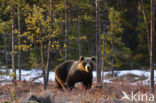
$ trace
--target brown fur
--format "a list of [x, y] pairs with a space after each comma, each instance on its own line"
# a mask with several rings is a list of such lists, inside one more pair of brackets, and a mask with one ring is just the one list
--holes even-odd
[[[61, 88], [65, 89], [69, 87], [69, 88], [73, 88], [76, 82], [82, 82], [83, 84], [86, 88], [90, 88], [92, 84], [92, 70], [93, 70], [95, 66], [94, 63], [95, 61], [91, 59], [90, 58], [85, 60], [84, 57], [80, 57], [80, 60], [78, 61], [74, 61], [72, 60], [66, 61], [62, 63], [55, 68], [55, 87], [60, 88]], [[89, 70], [84, 67], [83, 64], [85, 62], [89, 63], [91, 64], [91, 68]]]

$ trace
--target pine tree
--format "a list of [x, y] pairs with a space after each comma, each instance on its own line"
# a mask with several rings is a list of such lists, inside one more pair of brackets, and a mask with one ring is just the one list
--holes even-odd
[[77, 17], [77, 22], [78, 28], [77, 26], [78, 30], [78, 40], [79, 48], [78, 46], [79, 50], [79, 58], [81, 55], [81, 41], [80, 36], [81, 38], [80, 27], [80, 22], [79, 18], [80, 20], [79, 16], [79, 12], [78, 10]]
[[100, 42], [100, 13], [99, 9], [100, 11], [99, 4], [99, 0], [95, 0], [96, 10], [96, 54], [97, 58], [96, 62], [97, 76], [97, 83], [99, 83], [100, 85], [101, 81], [101, 57]]
[[66, 0], [65, 1], [65, 60], [68, 60], [68, 41], [69, 43], [68, 36], [69, 35], [68, 32], [69, 34], [68, 29], [69, 28], [68, 25], [69, 27], [68, 20], [68, 2], [70, 1]]
[[11, 0], [11, 7], [12, 21], [12, 55], [11, 53], [12, 59], [12, 64], [13, 78], [13, 83], [15, 83], [16, 78], [16, 74], [15, 61], [15, 33], [14, 35], [15, 29], [15, 21], [14, 20], [15, 16], [14, 12], [15, 14], [14, 7], [14, 0]]
[[151, 92], [154, 93], [154, 83], [155, 85], [154, 80], [154, 49], [153, 51], [154, 43], [154, 13], [155, 15], [154, 11], [155, 13], [154, 8], [154, 0], [151, 0], [151, 28], [150, 41], [150, 84]]
[[49, 19], [45, 17], [47, 16], [43, 14], [45, 13], [45, 10], [44, 9], [38, 6], [34, 5], [32, 11], [29, 11], [28, 16], [25, 21], [27, 26], [27, 32], [26, 32], [23, 34], [26, 38], [27, 36], [27, 39], [30, 43], [30, 45], [28, 45], [27, 44], [26, 49], [31, 47], [32, 46], [34, 45], [32, 44], [40, 44], [40, 49], [41, 63], [41, 67], [43, 71], [43, 77], [45, 74], [45, 70], [44, 55], [44, 43], [43, 45], [44, 40], [48, 39], [49, 37], [50, 36], [46, 34], [49, 34]]
[[[21, 33], [21, 22], [20, 24], [21, 20], [20, 22], [21, 18], [20, 20], [21, 16], [21, 13], [20, 8], [21, 10], [20, 4], [20, 0], [18, 0], [18, 46], [22, 45], [21, 44], [21, 35], [20, 37]], [[19, 80], [21, 80], [21, 51], [19, 47], [18, 50], [18, 62], [19, 76]]]
[[47, 62], [47, 67], [46, 72], [44, 78], [44, 88], [46, 91], [47, 83], [48, 85], [49, 75], [50, 66], [50, 62], [51, 58], [50, 60], [51, 55], [52, 51], [51, 53], [52, 49], [51, 51], [52, 47], [51, 49], [52, 41], [52, 30], [53, 26], [52, 28], [53, 18], [53, 0], [50, 0], [50, 11], [49, 9], [50, 13], [50, 34], [49, 38], [48, 49]]
[[121, 20], [121, 12], [118, 11], [113, 8], [111, 8], [109, 9], [109, 13], [108, 17], [109, 23], [106, 28], [105, 36], [103, 35], [101, 35], [101, 39], [105, 41], [105, 44], [101, 46], [103, 47], [101, 48], [106, 48], [102, 51], [105, 53], [104, 59], [105, 57], [105, 65], [110, 66], [111, 66], [112, 75], [114, 75], [114, 68], [125, 68], [125, 66], [129, 64], [129, 62], [125, 62], [125, 60], [130, 61], [131, 54], [131, 50], [125, 46], [125, 45], [121, 38], [122, 38], [122, 32], [123, 30]]

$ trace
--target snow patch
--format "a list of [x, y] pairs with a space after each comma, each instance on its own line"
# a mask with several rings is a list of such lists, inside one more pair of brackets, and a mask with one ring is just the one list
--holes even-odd
[[[126, 74], [134, 74], [140, 76], [141, 76], [143, 75], [149, 79], [142, 81], [138, 81], [134, 83], [131, 84], [134, 85], [139, 84], [148, 85], [150, 83], [149, 80], [150, 76], [150, 72], [149, 71], [141, 70], [123, 70], [119, 71], [113, 71], [116, 72], [118, 77], [120, 77]], [[21, 70], [22, 75], [21, 76], [22, 80], [29, 81], [31, 81], [33, 78], [38, 77], [42, 74], [42, 70], [30, 69], [32, 70]], [[9, 76], [10, 73], [11, 74], [12, 73], [12, 69], [7, 69], [7, 70], [5, 69], [0, 69], [1, 72], [6, 72], [8, 70], [9, 73], [9, 74], [8, 74], [4, 74], [0, 76], [0, 83], [1, 85], [7, 83], [11, 83], [12, 77]], [[51, 81], [55, 81], [55, 73], [50, 71], [49, 74], [49, 80]], [[43, 83], [43, 77], [37, 79], [33, 82], [42, 83]], [[112, 83], [112, 81], [110, 79], [104, 78], [103, 82], [106, 83]], [[93, 71], [93, 78], [96, 79], [97, 73], [96, 75], [96, 71]], [[106, 75], [111, 73], [111, 71], [107, 71], [102, 74], [105, 76], [106, 76]], [[19, 71], [17, 68], [16, 72], [17, 76], [17, 80], [19, 77]], [[155, 76], [155, 82], [156, 80], [156, 75]], [[156, 70], [155, 69], [155, 74], [156, 74]]]

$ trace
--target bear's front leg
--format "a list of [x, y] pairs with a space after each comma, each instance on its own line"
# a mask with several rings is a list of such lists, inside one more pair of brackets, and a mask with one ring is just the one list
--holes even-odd
[[66, 83], [67, 88], [71, 90], [73, 89], [75, 84], [73, 83]]
[[84, 87], [85, 85], [86, 91], [89, 87], [90, 89], [92, 85], [92, 79], [90, 79], [83, 82]]
[[71, 91], [74, 87], [75, 83], [74, 76], [73, 75], [69, 75], [66, 80], [65, 86], [66, 85], [68, 89], [69, 87]]

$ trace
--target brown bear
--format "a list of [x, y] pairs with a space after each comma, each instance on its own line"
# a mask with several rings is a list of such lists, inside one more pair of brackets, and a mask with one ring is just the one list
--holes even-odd
[[95, 66], [95, 61], [96, 61], [95, 57], [86, 57], [80, 56], [79, 60], [78, 61], [70, 60], [64, 62], [59, 65], [55, 68], [55, 87], [60, 88], [60, 89], [63, 88], [63, 89], [70, 88], [70, 89], [74, 88], [75, 83], [80, 82], [84, 83], [83, 84], [86, 88], [86, 89], [91, 87], [92, 85], [92, 80], [93, 76], [92, 75], [92, 71], [94, 70]]

